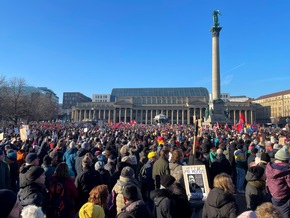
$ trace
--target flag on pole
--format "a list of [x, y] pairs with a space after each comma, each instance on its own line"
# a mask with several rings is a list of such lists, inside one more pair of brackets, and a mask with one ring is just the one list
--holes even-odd
[[241, 133], [244, 131], [245, 121], [244, 115], [240, 112], [240, 117], [238, 125], [238, 132]]

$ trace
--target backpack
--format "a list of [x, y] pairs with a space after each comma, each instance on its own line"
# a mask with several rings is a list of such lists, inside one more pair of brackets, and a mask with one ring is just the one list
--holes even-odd
[[106, 215], [110, 218], [115, 218], [117, 214], [117, 210], [116, 203], [117, 193], [113, 190], [112, 190], [108, 198], [108, 202], [107, 209], [108, 207], [107, 213]]
[[64, 186], [60, 181], [59, 183], [58, 181], [51, 184], [49, 190], [49, 201], [48, 212], [47, 210], [48, 216], [46, 217], [64, 217], [68, 216], [68, 209], [65, 194], [65, 190]]

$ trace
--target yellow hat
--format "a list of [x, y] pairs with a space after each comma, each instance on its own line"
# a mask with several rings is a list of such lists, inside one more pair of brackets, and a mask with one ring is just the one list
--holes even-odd
[[156, 153], [152, 151], [153, 152], [149, 152], [147, 157], [150, 159], [151, 158], [155, 157], [156, 155]]
[[81, 207], [81, 208], [79, 212], [79, 218], [104, 218], [105, 216], [105, 215], [104, 211], [102, 207], [98, 205], [94, 205], [94, 204], [89, 202], [85, 204]]

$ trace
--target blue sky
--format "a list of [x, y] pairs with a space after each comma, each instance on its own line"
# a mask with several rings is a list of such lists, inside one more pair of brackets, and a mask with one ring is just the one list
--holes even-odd
[[111, 93], [112, 88], [181, 87], [205, 87], [211, 92], [211, 42], [212, 10], [220, 9], [222, 15], [219, 19], [220, 24], [223, 28], [220, 34], [220, 54], [221, 92], [233, 95], [244, 95], [255, 98], [264, 95], [289, 89], [290, 73], [290, 45], [289, 41], [290, 33], [290, 0], [169, 0], [8, 0], [0, 0], [0, 74], [8, 79], [13, 77], [24, 78], [28, 85], [46, 87], [52, 89], [62, 101], [63, 92], [80, 92], [90, 97], [98, 93], [104, 94]]

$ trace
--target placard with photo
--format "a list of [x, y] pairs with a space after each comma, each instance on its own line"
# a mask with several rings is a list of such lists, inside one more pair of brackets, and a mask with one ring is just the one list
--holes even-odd
[[203, 200], [206, 198], [209, 191], [208, 181], [207, 176], [206, 169], [204, 165], [190, 165], [188, 166], [184, 166], [182, 167], [183, 171], [184, 180], [186, 192], [187, 195], [189, 200]]

